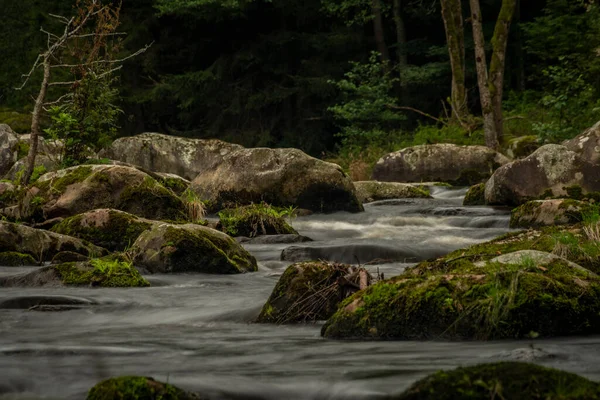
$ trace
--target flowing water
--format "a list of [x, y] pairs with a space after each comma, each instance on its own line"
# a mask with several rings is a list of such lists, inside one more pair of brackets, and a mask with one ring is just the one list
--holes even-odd
[[[419, 378], [439, 369], [497, 360], [527, 360], [572, 371], [594, 379], [600, 378], [600, 337], [584, 337], [530, 341], [466, 342], [427, 341], [375, 342], [330, 341], [320, 338], [321, 324], [278, 326], [252, 323], [289, 261], [280, 261], [282, 249], [298, 246], [296, 254], [315, 254], [331, 260], [365, 264], [374, 259], [380, 263], [367, 266], [372, 272], [381, 271], [388, 277], [401, 273], [407, 265], [494, 237], [508, 231], [508, 211], [486, 207], [461, 207], [464, 190], [433, 188], [434, 199], [396, 200], [367, 204], [363, 214], [337, 213], [296, 218], [292, 224], [301, 234], [313, 238], [314, 242], [282, 245], [248, 244], [244, 246], [259, 259], [259, 272], [233, 276], [199, 275], [153, 275], [148, 277], [154, 287], [136, 289], [46, 288], [0, 288], [0, 366], [0, 399], [84, 399], [88, 389], [100, 380], [111, 376], [131, 374], [149, 376], [223, 399], [378, 399], [403, 390]], [[81, 308], [60, 312], [40, 312], [10, 308], [10, 299], [24, 296], [70, 296], [89, 303]], [[30, 268], [0, 268], [1, 275], [27, 272]]]

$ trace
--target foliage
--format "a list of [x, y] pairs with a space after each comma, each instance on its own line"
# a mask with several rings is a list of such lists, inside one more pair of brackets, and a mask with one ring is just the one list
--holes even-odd
[[290, 222], [296, 211], [295, 207], [279, 208], [263, 203], [229, 209], [221, 210], [218, 214], [220, 220], [219, 224], [223, 231], [232, 236], [242, 236], [253, 237], [258, 235], [281, 234], [298, 234], [284, 219], [287, 216]]
[[186, 218], [193, 223], [205, 224], [206, 222], [204, 218], [206, 214], [206, 208], [204, 202], [200, 198], [195, 192], [188, 188], [182, 193], [181, 198], [184, 204], [187, 213]]

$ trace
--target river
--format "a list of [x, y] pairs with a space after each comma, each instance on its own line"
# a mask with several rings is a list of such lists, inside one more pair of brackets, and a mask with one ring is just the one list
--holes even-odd
[[[325, 340], [320, 337], [321, 324], [277, 326], [252, 323], [282, 273], [290, 262], [280, 261], [281, 250], [290, 246], [307, 246], [325, 258], [354, 263], [393, 257], [397, 260], [367, 266], [372, 272], [381, 271], [388, 277], [401, 273], [407, 265], [494, 237], [508, 231], [509, 211], [487, 207], [461, 207], [465, 191], [433, 187], [433, 199], [383, 201], [367, 204], [363, 214], [336, 213], [295, 218], [291, 223], [300, 233], [316, 241], [293, 245], [244, 245], [259, 259], [259, 272], [232, 276], [204, 275], [152, 275], [148, 277], [154, 287], [137, 289], [47, 288], [0, 288], [0, 304], [14, 297], [60, 295], [87, 299], [91, 304], [79, 309], [60, 312], [40, 312], [17, 309], [0, 309], [0, 399], [85, 399], [87, 390], [100, 380], [116, 375], [145, 375], [191, 390], [201, 391], [219, 399], [378, 399], [403, 390], [416, 380], [438, 369], [498, 360], [530, 360], [581, 374], [592, 379], [600, 379], [600, 337], [579, 337], [529, 341], [461, 342], [434, 341], [422, 342], [350, 342]], [[0, 267], [1, 276], [24, 272], [32, 269]]]

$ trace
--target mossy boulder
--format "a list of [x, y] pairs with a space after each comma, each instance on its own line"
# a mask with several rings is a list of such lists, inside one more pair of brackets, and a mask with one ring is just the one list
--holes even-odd
[[217, 230], [194, 224], [177, 225], [162, 223], [153, 225], [151, 229], [143, 232], [132, 246], [131, 251], [134, 256], [134, 264], [153, 273], [186, 272], [195, 272], [219, 274], [230, 274], [257, 271], [256, 259], [231, 237]]
[[467, 206], [468, 205], [485, 205], [485, 183], [480, 183], [471, 187], [466, 191], [465, 197], [463, 201], [463, 205]]
[[312, 261], [293, 264], [287, 268], [277, 283], [272, 293], [262, 309], [256, 322], [263, 323], [289, 323], [315, 321], [328, 319], [335, 312], [340, 301], [349, 295], [343, 286], [338, 284], [339, 280], [350, 273], [353, 267], [346, 264], [330, 263], [323, 261]]
[[585, 214], [597, 212], [598, 206], [586, 202], [570, 199], [552, 199], [548, 200], [534, 200], [526, 203], [516, 208], [511, 211], [510, 228], [525, 228], [545, 226], [571, 224], [579, 222], [583, 220]]
[[528, 156], [538, 149], [541, 145], [538, 139], [537, 135], [528, 135], [514, 138], [509, 141], [506, 150], [506, 155], [512, 159], [524, 158]]
[[236, 150], [242, 149], [242, 146], [213, 139], [206, 140], [186, 138], [156, 133], [145, 133], [134, 136], [117, 139], [106, 149], [100, 152], [99, 156], [121, 161], [140, 166], [151, 171], [175, 174], [191, 181], [204, 170], [209, 169], [222, 162], [224, 156]]
[[12, 182], [0, 182], [0, 209], [14, 205], [19, 195], [19, 191]]
[[217, 228], [232, 236], [237, 236], [254, 237], [262, 235], [298, 234], [298, 232], [288, 224], [282, 212], [266, 204], [254, 204], [252, 205], [223, 210], [218, 213], [219, 217], [219, 221]]
[[96, 385], [89, 391], [86, 400], [159, 400], [206, 400], [207, 398], [195, 393], [189, 393], [169, 384], [156, 381], [152, 378], [147, 377], [129, 376], [106, 379]]
[[32, 272], [15, 276], [0, 277], [0, 287], [34, 287], [57, 286], [81, 286], [104, 287], [142, 287], [149, 286], [148, 281], [142, 277], [138, 271], [129, 263], [109, 258], [95, 259], [84, 262], [73, 262], [43, 267]]
[[440, 371], [418, 381], [400, 395], [391, 396], [391, 400], [485, 400], [494, 399], [527, 400], [587, 400], [600, 399], [600, 384], [594, 382], [575, 374], [530, 363], [514, 362], [497, 362], [457, 368], [449, 371]]
[[136, 168], [117, 165], [81, 165], [42, 175], [25, 193], [21, 203], [20, 212], [22, 220], [32, 220], [36, 221], [71, 216], [95, 209], [112, 208], [154, 220], [178, 220], [185, 217], [185, 205], [171, 190], [167, 189], [152, 177]]
[[560, 145], [550, 144], [541, 147], [529, 156], [523, 159], [514, 161], [497, 169], [486, 183], [485, 194], [486, 204], [495, 205], [510, 205], [517, 206], [532, 200], [562, 197], [577, 198], [600, 191], [600, 168], [584, 159], [578, 154]]
[[149, 229], [154, 222], [150, 220], [143, 219], [131, 214], [122, 211], [111, 209], [98, 209], [67, 218], [58, 224], [53, 226], [51, 231], [79, 238], [90, 242], [94, 244], [112, 251], [121, 251], [132, 245], [142, 232]]
[[366, 203], [381, 200], [401, 198], [431, 198], [429, 192], [424, 188], [418, 187], [408, 184], [396, 182], [361, 181], [356, 181], [354, 184], [358, 198], [362, 203]]
[[17, 159], [17, 154], [16, 150], [18, 142], [18, 137], [8, 125], [4, 124], [0, 124], [0, 177], [3, 177], [10, 169]]
[[600, 165], [600, 153], [598, 150], [600, 147], [600, 122], [597, 122], [596, 124], [574, 138], [563, 142], [563, 145], [568, 149], [578, 154], [586, 161], [595, 165]]
[[455, 185], [473, 185], [484, 181], [491, 176], [495, 169], [509, 162], [505, 156], [489, 148], [482, 146], [462, 146], [451, 144], [433, 144], [409, 147], [384, 156], [378, 161], [373, 170], [372, 176], [373, 180], [392, 182], [419, 182], [434, 181], [445, 182]]
[[[58, 170], [60, 167], [60, 161], [55, 157], [53, 157], [40, 154], [36, 156], [34, 167], [35, 169], [31, 179], [32, 182], [37, 180], [40, 175]], [[5, 178], [19, 183], [27, 165], [27, 157], [25, 156], [17, 160], [6, 174]]]
[[39, 263], [29, 254], [25, 254], [17, 252], [9, 251], [0, 252], [0, 266], [33, 266]]
[[297, 149], [281, 149], [256, 148], [238, 150], [224, 156], [222, 162], [204, 170], [192, 181], [191, 188], [199, 197], [210, 205], [210, 210], [218, 210], [256, 203], [265, 202], [277, 207], [293, 206], [319, 212], [347, 211], [352, 212], [362, 211], [363, 207], [356, 195], [354, 186], [349, 176], [337, 165], [313, 158]]
[[54, 256], [51, 261], [51, 264], [61, 264], [69, 262], [77, 262], [88, 261], [90, 258], [81, 254], [69, 251], [61, 251]]
[[44, 230], [32, 228], [21, 224], [17, 224], [4, 221], [0, 221], [0, 252], [16, 252], [30, 255], [41, 262], [49, 261], [58, 253], [64, 251], [69, 251], [81, 254], [85, 256], [101, 256], [107, 253], [105, 249], [76, 238]]
[[159, 181], [162, 185], [171, 190], [178, 196], [182, 195], [189, 187], [191, 182], [184, 178], [174, 174], [168, 173], [159, 172], [155, 174], [160, 177]]
[[[534, 337], [548, 337], [600, 333], [600, 278], [594, 273], [561, 257], [547, 256], [531, 253], [521, 253], [509, 259], [496, 259], [498, 254], [509, 253], [509, 249], [528, 245], [529, 238], [515, 243], [513, 235], [494, 242], [456, 251], [438, 259], [421, 263], [398, 276], [376, 284], [346, 299], [322, 329], [322, 335], [331, 338], [392, 339], [409, 340], [434, 339], [475, 339], [480, 340]], [[538, 241], [539, 236], [530, 240]]]

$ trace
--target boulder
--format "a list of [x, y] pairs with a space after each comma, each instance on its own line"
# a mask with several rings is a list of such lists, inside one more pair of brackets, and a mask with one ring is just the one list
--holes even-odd
[[140, 234], [151, 227], [154, 221], [143, 219], [131, 214], [122, 211], [111, 209], [98, 209], [67, 218], [51, 228], [53, 232], [59, 233], [79, 238], [90, 242], [94, 244], [112, 251], [123, 251], [134, 243]]
[[174, 174], [168, 173], [159, 172], [155, 174], [160, 177], [159, 181], [162, 185], [171, 190], [176, 194], [181, 196], [189, 187], [191, 182], [184, 178]]
[[463, 205], [467, 206], [468, 205], [485, 205], [485, 183], [479, 183], [479, 184], [472, 186], [468, 189], [466, 193], [463, 201]]
[[0, 124], [0, 177], [4, 176], [8, 172], [12, 166], [16, 161], [17, 154], [16, 149], [18, 142], [18, 137], [7, 124]]
[[117, 139], [106, 149], [100, 152], [99, 156], [134, 164], [155, 172], [171, 173], [192, 181], [198, 174], [219, 164], [226, 155], [243, 147], [214, 139], [206, 140], [185, 138], [156, 133], [144, 133], [139, 135]]
[[510, 140], [506, 149], [506, 154], [509, 158], [514, 159], [523, 158], [528, 156], [538, 149], [541, 146], [536, 135], [529, 135], [527, 136], [522, 136], [514, 138]]
[[288, 267], [277, 283], [271, 295], [262, 309], [256, 322], [263, 323], [291, 323], [324, 320], [333, 315], [340, 301], [352, 293], [342, 283], [345, 278], [353, 273], [357, 276], [358, 269], [346, 264], [329, 263], [324, 261], [313, 261], [294, 264]]
[[571, 400], [596, 399], [600, 398], [600, 384], [575, 374], [534, 364], [521, 362], [497, 362], [457, 368], [449, 371], [440, 371], [424, 378], [411, 385], [408, 389], [401, 394], [391, 396], [389, 400], [452, 400], [456, 399], [473, 400], [506, 399], [517, 400], [548, 400], [552, 399]]
[[495, 169], [509, 162], [508, 158], [490, 148], [482, 146], [462, 146], [451, 144], [433, 144], [409, 147], [384, 156], [378, 161], [373, 170], [372, 176], [373, 180], [392, 182], [412, 182], [435, 181], [445, 182], [455, 185], [473, 185], [484, 181], [491, 176]]
[[579, 198], [591, 192], [596, 192], [600, 190], [600, 168], [586, 161], [576, 153], [568, 150], [565, 146], [550, 144], [541, 147], [528, 157], [504, 165], [495, 171], [491, 178], [486, 182], [485, 199], [487, 204], [498, 205], [519, 205], [531, 200], [552, 197], [570, 197]]
[[296, 234], [282, 234], [280, 235], [268, 235], [258, 236], [252, 238], [240, 236], [235, 238], [239, 243], [250, 244], [285, 244], [298, 243], [309, 242], [313, 240], [308, 237]]
[[0, 182], [0, 209], [7, 207], [13, 204], [16, 200], [18, 193], [14, 184], [10, 182]]
[[39, 264], [30, 254], [25, 254], [17, 252], [9, 251], [0, 252], [0, 266], [34, 266]]
[[600, 165], [600, 121], [593, 126], [574, 138], [563, 142], [563, 144], [567, 149], [580, 155], [582, 159], [592, 164], [596, 165]]
[[81, 254], [87, 256], [100, 256], [106, 254], [106, 250], [79, 239], [64, 235], [39, 229], [35, 229], [21, 224], [17, 224], [4, 221], [0, 221], [0, 252], [16, 252], [30, 255], [35, 259], [41, 262], [49, 261], [58, 253], [62, 251], [69, 251]]
[[[598, 249], [590, 248], [591, 240], [577, 235], [577, 228], [572, 227], [562, 233], [554, 227], [541, 230], [507, 234], [493, 241], [458, 250], [440, 258], [423, 262], [396, 277], [377, 283], [345, 300], [323, 327], [322, 334], [330, 338], [392, 339], [411, 340], [434, 339], [452, 339], [481, 340], [538, 337], [551, 337], [600, 333], [600, 278], [592, 270], [598, 271], [598, 263], [577, 249], [586, 248], [597, 255]], [[563, 258], [546, 253], [556, 249], [558, 235], [572, 234], [568, 240], [572, 246]], [[534, 253], [530, 249], [541, 250]]]
[[46, 174], [40, 177], [37, 182], [31, 185], [24, 195], [19, 212], [22, 220], [42, 221], [59, 217], [66, 217], [101, 208], [113, 208], [154, 220], [179, 220], [185, 218], [186, 210], [183, 202], [173, 193], [147, 174], [135, 168], [115, 165], [81, 165]]
[[[42, 171], [42, 175], [47, 172], [52, 172], [58, 170], [60, 166], [60, 162], [55, 158], [41, 154], [36, 156], [35, 163], [35, 168], [34, 173], [32, 176], [31, 181], [35, 181], [37, 179], [35, 175], [39, 176], [40, 175], [38, 171]], [[26, 168], [27, 162], [27, 157], [24, 157], [15, 162], [7, 173], [6, 172], [5, 178], [14, 181], [19, 181]]]
[[43, 267], [31, 272], [19, 275], [0, 277], [0, 287], [31, 287], [82, 286], [105, 287], [142, 287], [150, 285], [130, 263], [105, 259], [93, 259], [85, 262], [73, 262]]
[[219, 222], [216, 227], [231, 236], [237, 236], [254, 237], [262, 235], [280, 235], [285, 234], [298, 235], [297, 231], [291, 227], [280, 212], [268, 205], [264, 204], [254, 204], [252, 205], [223, 210], [219, 212]]
[[220, 274], [230, 274], [257, 271], [256, 259], [231, 237], [214, 229], [195, 224], [178, 225], [159, 223], [141, 234], [131, 248], [131, 252], [134, 256], [134, 264], [152, 273], [158, 272], [163, 273], [194, 272]]
[[570, 199], [552, 199], [548, 200], [536, 200], [530, 201], [516, 208], [511, 211], [510, 228], [526, 228], [546, 226], [571, 224], [582, 221], [586, 213], [591, 213], [597, 210], [597, 206], [586, 202]]
[[404, 198], [431, 198], [428, 192], [422, 188], [414, 186], [409, 184], [394, 182], [362, 181], [356, 181], [354, 184], [359, 201], [366, 203], [381, 200]]
[[122, 377], [112, 378], [102, 381], [91, 388], [87, 396], [86, 400], [111, 400], [115, 399], [124, 400], [153, 400], [157, 399], [166, 400], [207, 400], [207, 398], [197, 393], [189, 393], [169, 384], [156, 381], [152, 378], [147, 377], [127, 376]]
[[286, 207], [293, 206], [319, 212], [345, 211], [356, 212], [363, 210], [362, 205], [356, 197], [355, 190], [351, 180], [338, 165], [319, 160], [309, 156], [297, 149], [282, 149], [254, 148], [235, 151], [224, 156], [222, 162], [204, 170], [192, 181], [191, 189], [195, 192], [215, 210], [249, 204], [265, 202], [274, 206]]

